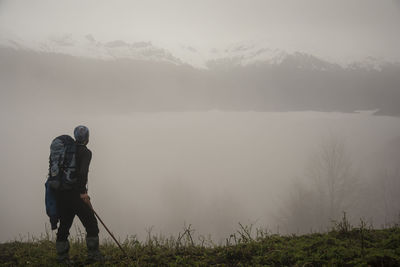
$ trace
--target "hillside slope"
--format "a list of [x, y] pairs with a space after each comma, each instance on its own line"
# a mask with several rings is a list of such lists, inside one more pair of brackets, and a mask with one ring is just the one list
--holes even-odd
[[[109, 241], [102, 244], [101, 250], [107, 257], [104, 266], [400, 266], [400, 228], [396, 227], [382, 230], [374, 230], [363, 227], [350, 229], [348, 224], [338, 223], [335, 230], [325, 233], [317, 233], [299, 236], [289, 236], [273, 235], [258, 231], [256, 237], [252, 238], [249, 233], [250, 228], [244, 228], [228, 238], [225, 245], [214, 245], [201, 239], [200, 242], [193, 242], [190, 229], [176, 239], [172, 238], [153, 237], [145, 243], [138, 242], [135, 238], [127, 239], [123, 245], [132, 260], [127, 260], [115, 245]], [[0, 266], [50, 266], [57, 265], [55, 259], [55, 245], [48, 238], [29, 242], [12, 242], [0, 244]], [[77, 266], [83, 266], [86, 253], [84, 239], [76, 239], [71, 246], [71, 256]]]

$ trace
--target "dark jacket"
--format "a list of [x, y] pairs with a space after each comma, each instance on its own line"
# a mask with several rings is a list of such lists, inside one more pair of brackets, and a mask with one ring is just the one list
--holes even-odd
[[[79, 194], [87, 193], [87, 187], [88, 175], [89, 167], [92, 155], [91, 151], [84, 145], [77, 144], [76, 147], [75, 157], [76, 163], [76, 169], [75, 176], [77, 180], [76, 184], [73, 186], [73, 190], [58, 190], [51, 186], [50, 183], [55, 181], [53, 180], [47, 179], [45, 186], [45, 200], [46, 212], [50, 219], [51, 226], [52, 230], [57, 229], [57, 224], [60, 218], [59, 207], [60, 202], [73, 203], [75, 202], [70, 200], [79, 199]], [[72, 142], [74, 142], [72, 138], [68, 136]], [[50, 165], [49, 167], [49, 178], [50, 176]]]
[[77, 144], [76, 159], [76, 171], [77, 183], [76, 190], [81, 194], [87, 193], [87, 186], [89, 167], [91, 160], [92, 156], [92, 152], [86, 147], [86, 145]]

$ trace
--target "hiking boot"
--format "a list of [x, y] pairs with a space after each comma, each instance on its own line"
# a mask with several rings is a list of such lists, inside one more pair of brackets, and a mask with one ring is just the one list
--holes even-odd
[[88, 237], [86, 238], [87, 252], [87, 258], [86, 263], [103, 262], [104, 260], [104, 258], [99, 249], [99, 237]]
[[70, 264], [69, 256], [69, 252], [70, 246], [68, 241], [56, 241], [57, 260], [58, 263], [61, 263]]

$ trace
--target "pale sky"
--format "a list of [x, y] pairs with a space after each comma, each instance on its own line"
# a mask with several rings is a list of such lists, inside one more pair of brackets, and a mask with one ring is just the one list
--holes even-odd
[[355, 58], [370, 56], [400, 61], [400, 0], [220, 0], [203, 0], [199, 1], [179, 0], [158, 0], [132, 1], [116, 0], [110, 1], [98, 0], [86, 1], [78, 0], [62, 1], [44, 0], [38, 1], [0, 0], [0, 34], [20, 36], [24, 39], [44, 39], [51, 35], [69, 34], [78, 35], [92, 34], [96, 39], [105, 41], [119, 39], [130, 41], [150, 41], [163, 44], [188, 45], [201, 49], [221, 48], [232, 43], [259, 41], [270, 44], [272, 48], [303, 51], [327, 58]]

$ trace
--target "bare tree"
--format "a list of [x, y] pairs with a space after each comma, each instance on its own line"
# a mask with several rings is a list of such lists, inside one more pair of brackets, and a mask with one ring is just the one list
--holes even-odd
[[280, 223], [284, 224], [288, 232], [303, 233], [309, 231], [324, 230], [331, 225], [331, 220], [337, 220], [343, 211], [348, 211], [356, 198], [357, 176], [353, 169], [351, 159], [346, 149], [345, 144], [342, 138], [332, 135], [323, 141], [316, 151], [312, 154], [306, 169], [306, 179], [302, 182], [296, 182], [292, 192], [284, 206]]
[[337, 219], [343, 211], [348, 210], [353, 202], [355, 195], [355, 191], [357, 184], [357, 177], [353, 169], [352, 162], [348, 152], [345, 146], [344, 140], [340, 137], [331, 135], [329, 138], [323, 141], [319, 149], [311, 158], [307, 170], [307, 175], [311, 181], [313, 189], [315, 190], [318, 196], [318, 204], [321, 216], [322, 214], [328, 217], [326, 219], [330, 220]]

